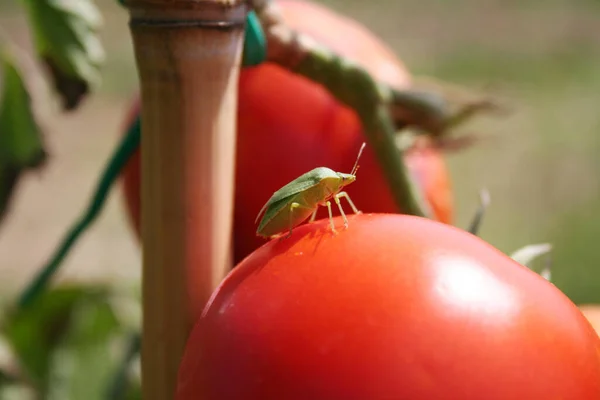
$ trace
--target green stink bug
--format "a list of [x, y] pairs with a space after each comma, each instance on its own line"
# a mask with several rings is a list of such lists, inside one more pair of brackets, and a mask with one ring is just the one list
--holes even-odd
[[314, 221], [319, 206], [328, 206], [330, 225], [333, 232], [336, 232], [333, 222], [330, 199], [333, 198], [339, 209], [344, 221], [344, 227], [348, 227], [348, 222], [340, 202], [340, 197], [346, 197], [354, 213], [360, 213], [351, 200], [346, 192], [341, 192], [342, 188], [355, 181], [360, 157], [366, 144], [364, 142], [360, 149], [354, 166], [350, 174], [336, 172], [326, 167], [318, 167], [302, 175], [275, 192], [257, 215], [256, 222], [262, 213], [265, 212], [257, 230], [257, 236], [272, 237], [290, 229], [287, 237], [291, 236], [292, 229], [300, 224], [312, 214], [310, 222]]

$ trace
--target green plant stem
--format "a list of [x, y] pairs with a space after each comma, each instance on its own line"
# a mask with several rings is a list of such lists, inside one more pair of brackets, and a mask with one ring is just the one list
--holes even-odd
[[139, 115], [137, 120], [131, 125], [127, 134], [123, 138], [117, 149], [109, 161], [99, 181], [91, 201], [81, 217], [77, 220], [64, 238], [54, 254], [46, 265], [42, 268], [34, 279], [26, 288], [19, 297], [17, 305], [21, 308], [27, 307], [44, 291], [65, 257], [84, 231], [92, 224], [104, 206], [110, 189], [119, 176], [122, 169], [139, 146], [141, 133]]
[[[382, 167], [397, 205], [404, 213], [424, 217], [431, 217], [431, 211], [429, 205], [425, 202], [419, 189], [414, 182], [406, 165], [403, 158], [403, 151], [397, 147], [395, 139], [396, 129], [389, 110], [389, 106], [392, 96], [392, 92], [389, 88], [380, 85], [373, 79], [369, 73], [357, 65], [337, 56], [326, 49], [315, 46], [297, 49], [301, 57], [290, 69], [296, 73], [305, 76], [327, 88], [331, 94], [341, 102], [355, 110], [361, 121], [369, 145], [373, 148]], [[288, 57], [278, 59], [284, 65], [290, 67]]]
[[467, 231], [475, 235], [478, 235], [484, 217], [490, 202], [490, 197], [489, 192], [485, 189], [480, 190], [480, 203], [474, 216], [472, 220], [467, 229]]
[[390, 93], [378, 85], [365, 70], [355, 65], [346, 62], [331, 53], [323, 53], [314, 51], [307, 54], [294, 69], [298, 74], [306, 76], [315, 82], [325, 85], [331, 93], [341, 102], [354, 109], [357, 113], [363, 126], [369, 145], [373, 148], [382, 167], [397, 205], [404, 213], [424, 217], [431, 217], [431, 211], [429, 205], [425, 202], [419, 189], [416, 185], [403, 158], [403, 151], [396, 146], [395, 138], [396, 130], [388, 108]]
[[390, 110], [391, 116], [397, 129], [410, 126], [414, 126], [424, 133], [436, 136], [443, 135], [446, 121], [449, 117], [448, 112], [448, 108], [445, 99], [435, 93], [415, 90], [397, 90], [389, 87], [391, 97], [390, 106]]

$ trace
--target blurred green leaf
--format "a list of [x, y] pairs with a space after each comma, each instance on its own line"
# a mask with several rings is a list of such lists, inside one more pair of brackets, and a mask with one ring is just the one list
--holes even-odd
[[21, 367], [28, 380], [42, 394], [47, 393], [54, 352], [63, 344], [72, 321], [79, 317], [77, 310], [82, 301], [88, 302], [95, 298], [99, 300], [106, 296], [106, 289], [77, 286], [57, 288], [44, 293], [39, 297], [29, 307], [17, 309], [5, 318], [3, 329], [6, 338], [20, 362]]
[[66, 335], [63, 344], [57, 351], [52, 359], [51, 378], [53, 384], [49, 389], [48, 400], [76, 399], [102, 400], [107, 386], [113, 372], [117, 367], [120, 356], [122, 333], [119, 322], [110, 304], [105, 301], [96, 301], [84, 301], [77, 308], [72, 316], [69, 332]]
[[99, 69], [104, 60], [104, 51], [97, 33], [102, 21], [101, 15], [92, 0], [21, 0], [26, 6], [34, 36], [37, 52], [48, 68], [52, 76], [55, 88], [62, 97], [64, 110], [74, 110], [89, 91], [90, 87], [99, 83], [100, 78]]
[[31, 99], [24, 82], [23, 78], [11, 56], [7, 52], [2, 52], [1, 57], [3, 76], [2, 81], [3, 87], [0, 106], [0, 221], [4, 216], [8, 209], [13, 192], [21, 173], [27, 169], [40, 167], [46, 159], [46, 153], [43, 146], [41, 129], [36, 122], [31, 106]]
[[140, 381], [134, 381], [130, 386], [123, 400], [141, 400], [142, 398], [141, 386]]

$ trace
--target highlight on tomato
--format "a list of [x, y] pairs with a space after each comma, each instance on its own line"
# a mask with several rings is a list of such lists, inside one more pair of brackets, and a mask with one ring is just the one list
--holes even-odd
[[[265, 242], [256, 235], [255, 217], [272, 192], [304, 173], [320, 166], [343, 172], [350, 170], [357, 150], [365, 139], [359, 120], [354, 112], [341, 104], [321, 86], [271, 63], [242, 70], [239, 82], [238, 126], [234, 215], [234, 262], [238, 262]], [[316, 3], [306, 1], [278, 0], [284, 20], [293, 28], [313, 37], [340, 54], [356, 61], [382, 81], [401, 89], [411, 85], [410, 75], [405, 66], [382, 41], [357, 22]], [[454, 211], [450, 178], [443, 155], [439, 149], [427, 145], [416, 147], [407, 153], [406, 160], [409, 168], [432, 208], [435, 218], [446, 223], [452, 223]], [[357, 181], [353, 185], [353, 199], [363, 212], [399, 212], [373, 151], [368, 146], [361, 160]], [[123, 175], [123, 186], [128, 213], [139, 238], [140, 216], [140, 155], [136, 154], [126, 168]], [[124, 126], [129, 124], [139, 111], [139, 98], [135, 97]]]
[[290, 239], [274, 239], [252, 253], [232, 270], [214, 293], [189, 338], [180, 368], [177, 399], [302, 400], [360, 399], [463, 400], [549, 399], [594, 400], [600, 399], [600, 339], [578, 308], [554, 285], [475, 236], [457, 228], [428, 219], [396, 214], [362, 214], [349, 216], [349, 227], [343, 230], [342, 218], [334, 218], [338, 233], [331, 233], [328, 218], [295, 228]]

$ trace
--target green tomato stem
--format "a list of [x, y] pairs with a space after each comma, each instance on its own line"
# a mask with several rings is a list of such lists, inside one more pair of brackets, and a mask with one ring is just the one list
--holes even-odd
[[431, 210], [412, 178], [410, 172], [403, 159], [403, 150], [396, 145], [396, 128], [390, 112], [390, 104], [394, 97], [394, 92], [387, 86], [378, 84], [367, 71], [356, 64], [336, 54], [308, 38], [293, 31], [279, 21], [276, 5], [268, 0], [255, 0], [253, 5], [257, 14], [263, 23], [269, 45], [268, 60], [277, 63], [294, 72], [324, 86], [337, 100], [355, 110], [363, 126], [368, 143], [376, 153], [397, 205], [403, 213], [424, 217], [431, 217]]
[[375, 152], [390, 186], [397, 205], [404, 213], [425, 217], [431, 217], [431, 211], [413, 180], [403, 158], [403, 151], [396, 146], [395, 138], [396, 130], [390, 114], [388, 105], [391, 98], [391, 92], [378, 84], [372, 78], [370, 74], [361, 68], [327, 51], [313, 49], [293, 68], [295, 72], [323, 85], [341, 102], [355, 110], [361, 121], [368, 142]]
[[33, 280], [25, 289], [19, 297], [17, 307], [24, 308], [31, 304], [44, 292], [70, 250], [81, 236], [99, 215], [105, 204], [110, 190], [114, 182], [118, 179], [120, 172], [132, 155], [139, 147], [141, 133], [139, 116], [135, 123], [131, 125], [127, 134], [121, 141], [112, 157], [106, 166], [90, 202], [87, 208], [67, 233], [54, 254]]

